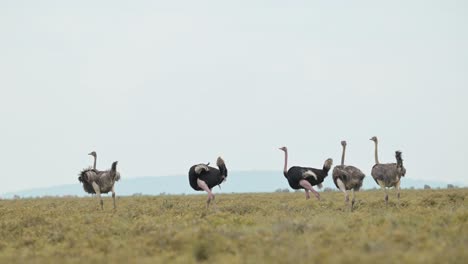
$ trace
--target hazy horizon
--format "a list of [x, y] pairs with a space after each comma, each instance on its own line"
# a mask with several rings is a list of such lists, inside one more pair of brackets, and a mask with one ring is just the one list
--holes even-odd
[[[242, 193], [262, 193], [275, 192], [287, 189], [292, 192], [296, 190], [291, 189], [287, 182], [280, 171], [231, 171], [227, 180], [222, 186], [222, 188], [215, 187], [213, 191], [217, 194]], [[175, 175], [171, 176], [166, 176], [127, 178], [123, 179], [116, 184], [116, 192], [117, 196], [148, 195], [153, 195], [168, 194], [172, 195], [191, 194], [197, 194], [206, 195], [206, 192], [194, 191], [187, 183], [187, 175]], [[0, 193], [0, 198], [5, 199], [9, 199], [17, 197], [26, 198], [31, 198], [53, 196], [73, 196], [88, 197], [92, 195], [83, 191], [83, 187], [80, 184], [72, 183], [69, 184], [38, 188], [7, 193]], [[424, 189], [425, 185], [429, 185], [431, 189], [448, 188], [448, 184], [452, 184], [456, 188], [466, 188], [466, 186], [455, 182], [450, 182], [419, 180], [411, 178], [404, 178], [401, 183], [402, 190], [417, 189]], [[369, 175], [364, 178], [363, 184], [360, 191], [381, 189]], [[322, 189], [314, 188], [318, 191], [328, 191], [330, 190], [339, 191], [334, 184], [331, 175], [324, 180]], [[396, 191], [391, 190], [389, 195], [396, 195]], [[245, 182], [249, 183], [247, 186]]]
[[288, 146], [291, 165], [321, 167], [326, 158], [331, 157], [337, 165], [341, 156], [341, 139], [348, 142], [346, 164], [354, 165], [368, 173], [374, 163], [374, 146], [369, 137], [379, 137], [379, 158], [382, 163], [393, 162], [395, 150], [402, 150], [408, 178], [424, 180], [468, 183], [468, 179], [462, 169], [468, 162], [468, 143], [463, 139], [468, 132], [467, 104], [468, 92], [468, 3], [459, 1], [393, 1], [389, 2], [359, 1], [340, 3], [333, 1], [237, 1], [229, 4], [216, 1], [142, 1], [129, 3], [125, 1], [5, 1], [0, 3], [0, 72], [0, 117], [1, 123], [0, 156], [3, 172], [0, 193], [34, 188], [76, 183], [79, 170], [92, 164], [89, 152], [95, 150], [98, 154], [98, 169], [109, 168], [112, 161], [117, 160], [122, 177], [131, 178], [146, 175], [185, 175], [192, 164], [213, 161], [222, 154], [229, 170], [282, 170], [284, 155], [277, 147]]

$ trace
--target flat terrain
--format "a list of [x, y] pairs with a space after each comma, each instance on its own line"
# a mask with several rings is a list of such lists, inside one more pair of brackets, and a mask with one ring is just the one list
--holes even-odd
[[0, 200], [0, 263], [63, 263], [103, 262], [118, 263], [192, 263], [196, 262], [243, 263], [465, 263], [468, 258], [468, 189], [448, 190], [403, 190], [400, 207], [396, 203], [396, 193], [391, 189], [389, 207], [384, 206], [383, 191], [366, 191], [357, 193], [357, 202], [355, 210], [351, 212], [344, 206], [343, 195], [337, 192], [324, 192], [320, 202], [315, 199], [305, 200], [304, 193], [234, 194], [220, 194], [216, 196], [217, 208], [205, 212], [206, 195], [118, 197], [116, 212], [112, 208], [112, 200], [106, 196], [104, 203], [104, 211], [99, 210], [99, 201], [95, 198], [57, 198]]

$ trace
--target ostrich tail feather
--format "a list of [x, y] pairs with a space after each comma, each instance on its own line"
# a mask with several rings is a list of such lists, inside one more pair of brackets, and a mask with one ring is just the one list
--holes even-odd
[[402, 152], [400, 151], [396, 151], [395, 154], [396, 159], [397, 163], [398, 168], [399, 167], [402, 167], [403, 165]]
[[220, 157], [218, 157], [216, 163], [218, 167], [223, 166], [225, 166], [225, 164], [224, 160]]

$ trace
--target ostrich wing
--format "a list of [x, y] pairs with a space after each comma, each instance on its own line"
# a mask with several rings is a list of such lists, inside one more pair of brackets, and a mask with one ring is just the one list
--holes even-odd
[[83, 185], [83, 189], [88, 193], [94, 194], [95, 192], [94, 187], [93, 189], [92, 182], [94, 181], [98, 178], [98, 174], [99, 172], [91, 168], [87, 168], [87, 169], [82, 170], [79, 175], [78, 179]]
[[383, 183], [385, 187], [393, 187], [399, 180], [400, 176], [400, 172], [398, 168], [396, 163], [390, 163], [386, 164], [377, 164], [373, 166], [371, 173], [372, 176], [376, 182], [376, 183], [380, 185], [379, 181], [380, 182]]
[[344, 169], [349, 176], [354, 180], [362, 180], [365, 176], [363, 172], [357, 168], [353, 166], [346, 166]]
[[98, 179], [98, 174], [99, 176], [100, 172], [91, 168], [87, 168], [89, 169], [85, 169], [80, 172], [78, 179], [81, 182], [86, 182], [90, 183], [97, 180], [95, 179]]
[[208, 172], [210, 169], [207, 165], [203, 164], [198, 164], [200, 165], [196, 165], [196, 167], [194, 169], [196, 174], [200, 174], [204, 172]]
[[304, 171], [302, 175], [304, 178], [313, 177], [316, 179], [314, 180], [318, 180], [318, 178], [316, 174], [311, 170], [307, 170], [305, 171]]

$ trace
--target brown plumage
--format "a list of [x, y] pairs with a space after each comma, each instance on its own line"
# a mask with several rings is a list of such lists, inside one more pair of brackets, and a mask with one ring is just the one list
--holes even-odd
[[376, 163], [373, 167], [371, 173], [372, 176], [376, 182], [381, 188], [385, 190], [385, 200], [388, 205], [388, 197], [387, 188], [395, 187], [397, 191], [397, 197], [399, 203], [400, 195], [400, 185], [401, 177], [405, 176], [406, 170], [403, 165], [402, 152], [396, 150], [395, 155], [397, 163], [391, 163], [383, 164], [379, 163], [377, 150], [378, 146], [378, 139], [374, 135], [370, 140], [374, 141], [375, 145], [375, 161]]
[[[95, 170], [96, 162], [94, 162], [94, 168], [88, 168], [81, 171], [78, 178], [79, 182], [81, 182], [84, 190], [88, 193], [93, 194], [97, 194], [98, 198], [100, 199], [101, 209], [103, 209], [103, 201], [100, 193], [107, 193], [112, 192], [113, 201], [114, 209], [116, 208], [115, 197], [115, 192], [114, 188], [115, 182], [120, 181], [120, 174], [117, 170], [118, 161], [113, 162], [110, 170], [102, 171]], [[96, 159], [96, 155], [91, 155], [94, 156]]]
[[359, 191], [362, 185], [365, 175], [362, 171], [357, 168], [353, 166], [348, 165], [344, 165], [346, 147], [347, 145], [346, 141], [342, 141], [341, 144], [343, 148], [342, 153], [341, 165], [336, 166], [333, 170], [332, 177], [333, 175], [333, 180], [337, 188], [341, 190], [345, 195], [345, 202], [348, 203], [349, 201], [349, 196], [347, 192], [348, 190], [352, 190], [352, 198], [351, 209], [353, 209], [355, 201], [355, 196], [354, 191]]

